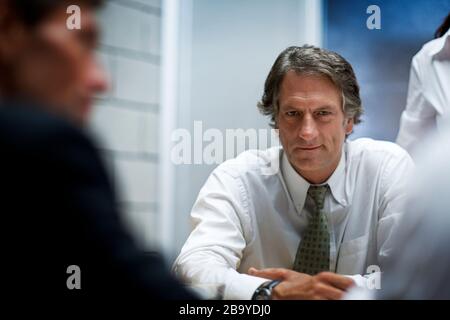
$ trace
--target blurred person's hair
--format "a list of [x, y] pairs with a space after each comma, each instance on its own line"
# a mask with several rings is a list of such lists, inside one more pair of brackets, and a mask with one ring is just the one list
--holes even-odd
[[299, 75], [320, 75], [325, 76], [330, 79], [339, 90], [341, 90], [343, 101], [343, 110], [347, 118], [353, 118], [354, 123], [357, 124], [361, 122], [360, 118], [363, 112], [357, 80], [352, 67], [343, 57], [334, 52], [308, 45], [300, 47], [294, 46], [289, 47], [279, 54], [266, 79], [262, 99], [258, 103], [258, 107], [261, 113], [270, 117], [271, 121], [270, 126], [277, 127], [276, 120], [279, 110], [279, 90], [284, 77], [289, 71], [294, 71]]
[[99, 8], [104, 2], [104, 0], [6, 0], [8, 5], [10, 6], [17, 16], [26, 26], [31, 27], [36, 25], [43, 20], [50, 14], [57, 9], [64, 6], [68, 6], [74, 4], [81, 4], [86, 5], [92, 8]]
[[435, 33], [435, 38], [438, 38], [442, 36], [449, 30], [450, 26], [450, 11], [449, 13], [446, 18], [445, 18], [443, 22], [438, 28]]

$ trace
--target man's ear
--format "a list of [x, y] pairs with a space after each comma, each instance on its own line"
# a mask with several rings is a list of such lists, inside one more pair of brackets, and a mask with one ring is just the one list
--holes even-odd
[[349, 135], [353, 130], [354, 123], [353, 118], [347, 118], [345, 121], [345, 129], [346, 135]]

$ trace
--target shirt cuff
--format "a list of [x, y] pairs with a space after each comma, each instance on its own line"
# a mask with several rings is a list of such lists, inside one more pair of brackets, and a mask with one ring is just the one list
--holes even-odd
[[376, 272], [365, 275], [365, 276], [357, 274], [355, 275], [344, 275], [349, 278], [350, 278], [355, 282], [355, 286], [361, 288], [365, 288], [370, 290], [373, 289], [380, 289], [381, 285], [380, 280], [381, 282], [381, 272]]
[[229, 281], [226, 287], [224, 294], [224, 300], [250, 300], [252, 297], [255, 291], [261, 284], [265, 282], [270, 281], [270, 279], [261, 278], [248, 275], [244, 274], [232, 274], [233, 278], [232, 281]]

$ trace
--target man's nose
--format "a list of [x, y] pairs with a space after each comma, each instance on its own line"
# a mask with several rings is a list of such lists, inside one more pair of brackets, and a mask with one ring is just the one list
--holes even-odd
[[306, 114], [303, 118], [300, 126], [299, 133], [299, 137], [306, 141], [314, 140], [317, 136], [318, 134], [317, 125], [314, 119], [311, 115]]
[[101, 93], [109, 90], [109, 78], [107, 73], [103, 66], [93, 57], [89, 70], [88, 81], [88, 85], [90, 92], [96, 94]]

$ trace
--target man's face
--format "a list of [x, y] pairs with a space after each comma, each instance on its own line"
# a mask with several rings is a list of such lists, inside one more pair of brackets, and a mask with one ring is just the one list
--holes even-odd
[[276, 118], [276, 122], [279, 130], [280, 139], [288, 159], [298, 173], [311, 183], [321, 183], [327, 180], [335, 170], [340, 160], [342, 147], [345, 140], [345, 136], [353, 130], [353, 119], [345, 118], [342, 106], [342, 97], [340, 91], [328, 77], [317, 75], [299, 75], [290, 70], [285, 76], [280, 86], [279, 105], [279, 112]]
[[66, 26], [66, 20], [71, 14], [67, 14], [65, 5], [57, 9], [35, 27], [24, 31], [23, 41], [15, 43], [15, 55], [11, 62], [12, 66], [11, 85], [13, 96], [25, 97], [48, 107], [50, 111], [63, 116], [79, 124], [84, 124], [88, 117], [94, 94], [104, 91], [107, 86], [107, 80], [102, 68], [98, 64], [95, 58], [94, 50], [97, 42], [97, 28], [93, 9], [80, 5], [81, 11], [81, 29], [69, 30]]

